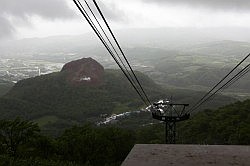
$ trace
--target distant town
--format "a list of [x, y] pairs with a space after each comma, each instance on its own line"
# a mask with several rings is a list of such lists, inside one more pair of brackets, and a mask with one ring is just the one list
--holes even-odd
[[47, 74], [53, 72], [60, 71], [63, 65], [63, 63], [54, 63], [46, 61], [40, 60], [32, 60], [16, 59], [12, 58], [14, 59], [0, 59], [0, 76], [2, 80], [9, 81], [15, 83], [20, 80], [36, 76]]

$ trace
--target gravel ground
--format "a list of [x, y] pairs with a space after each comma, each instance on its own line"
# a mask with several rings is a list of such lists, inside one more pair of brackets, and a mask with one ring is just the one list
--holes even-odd
[[250, 166], [250, 146], [245, 146], [223, 145], [178, 145], [156, 144], [136, 144], [133, 148], [121, 166]]

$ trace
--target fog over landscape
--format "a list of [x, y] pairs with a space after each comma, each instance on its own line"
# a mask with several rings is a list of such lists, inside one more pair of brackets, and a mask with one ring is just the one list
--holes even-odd
[[[249, 52], [250, 46], [250, 22], [249, 18], [250, 12], [246, 9], [250, 3], [242, 0], [242, 3], [233, 0], [229, 1], [201, 1], [203, 0], [183, 1], [137, 0], [119, 1], [109, 0], [104, 2], [99, 2], [104, 13], [115, 32], [131, 63], [136, 69], [145, 73], [159, 83], [172, 86], [183, 87], [182, 83], [185, 79], [192, 80], [202, 76], [197, 73], [201, 67], [205, 71], [210, 69], [219, 70], [224, 73], [221, 67], [226, 68], [225, 72], [238, 62], [243, 56]], [[22, 79], [53, 72], [60, 70], [64, 63], [84, 57], [91, 57], [97, 60], [106, 68], [117, 68], [117, 66], [77, 11], [72, 1], [61, 1], [57, 0], [36, 2], [35, 1], [27, 0], [23, 4], [18, 1], [11, 1], [1, 0], [0, 20], [1, 24], [0, 31], [0, 75], [3, 80], [15, 82]], [[202, 82], [195, 82], [191, 81], [189, 87], [204, 86]], [[211, 86], [215, 77], [209, 74], [206, 79], [209, 79], [210, 84], [204, 87]], [[182, 75], [179, 79], [174, 75]], [[184, 65], [182, 69], [178, 66]], [[164, 68], [158, 66], [165, 66]]]
[[[227, 38], [233, 40], [238, 36], [238, 40], [244, 40], [244, 36], [249, 36], [247, 31], [242, 31], [242, 27], [246, 29], [250, 27], [249, 18], [249, 2], [245, 0], [238, 1], [234, 0], [205, 1], [201, 0], [191, 0], [185, 1], [180, 0], [176, 1], [144, 0], [129, 0], [125, 2], [121, 0], [107, 0], [104, 4], [101, 0], [99, 3], [105, 15], [112, 23], [112, 27], [116, 29], [139, 28], [161, 28], [166, 27], [195, 29], [210, 28], [214, 34], [210, 37], [215, 37], [221, 33], [224, 32], [223, 35], [228, 35], [227, 32], [231, 31], [231, 35]], [[0, 14], [1, 26], [0, 33], [1, 38], [8, 38], [12, 36], [14, 38], [43, 37], [59, 35], [82, 34], [86, 32], [90, 32], [90, 28], [88, 27], [87, 23], [82, 20], [72, 1], [66, 0], [61, 1], [57, 0], [50, 1], [48, 0], [38, 2], [30, 0], [25, 0], [24, 4], [16, 0], [10, 1], [6, 0], [1, 0], [1, 10]], [[217, 30], [213, 30], [216, 26], [225, 30], [226, 31]], [[205, 30], [203, 34], [211, 35]]]
[[[192, 89], [205, 90], [214, 84], [220, 77], [228, 71], [248, 53], [250, 49], [250, 13], [247, 9], [250, 3], [246, 1], [227, 0], [213, 1], [193, 0], [183, 1], [185, 0], [172, 1], [150, 0], [122, 1], [108, 0], [104, 2], [99, 1], [101, 7], [104, 13], [111, 25], [129, 60], [134, 68], [146, 74], [159, 84], [167, 87], [171, 87]], [[36, 2], [31, 0], [26, 0], [24, 4], [17, 0], [13, 1], [4, 0], [0, 2], [0, 20], [1, 24], [0, 31], [0, 70], [1, 80], [15, 83], [20, 80], [27, 78], [60, 71], [63, 65], [67, 62], [85, 57], [91, 57], [98, 61], [106, 68], [117, 69], [118, 67], [87, 24], [82, 18], [75, 7], [73, 2], [67, 0], [61, 1], [57, 0]], [[235, 86], [229, 91], [242, 96], [248, 95], [250, 91], [248, 87], [249, 79], [249, 75], [237, 83], [237, 93], [234, 92]], [[94, 6], [90, 2], [92, 9]], [[93, 12], [97, 13], [96, 8]]]
[[[163, 124], [151, 117], [150, 107], [142, 102], [124, 75], [77, 8], [72, 0], [0, 0], [0, 131], [3, 131], [4, 121], [19, 117], [13, 123], [8, 120], [6, 124], [21, 123], [22, 119], [31, 121], [41, 128], [41, 135], [33, 140], [32, 144], [24, 142], [20, 149], [9, 150], [5, 144], [1, 142], [3, 137], [0, 132], [0, 160], [8, 162], [18, 159], [32, 163], [31, 159], [38, 158], [40, 163], [61, 161], [54, 165], [66, 164], [87, 165], [103, 165], [107, 164], [120, 165], [134, 144], [145, 144], [164, 143]], [[245, 57], [250, 53], [250, 1], [246, 0], [107, 0], [96, 0], [99, 5], [127, 58], [152, 102], [168, 101], [193, 105], [241, 61]], [[191, 113], [191, 120], [180, 124], [177, 143], [192, 144], [250, 144], [250, 127], [249, 123], [250, 93], [250, 58], [247, 59], [231, 73], [228, 80], [245, 68], [247, 69], [236, 81], [224, 88], [195, 111]], [[108, 31], [92, 0], [87, 0], [106, 32]], [[106, 152], [111, 154], [103, 157], [106, 146], [112, 147]], [[79, 1], [87, 8], [84, 0]], [[29, 149], [33, 146], [34, 155]], [[60, 151], [58, 147], [64, 147]]]

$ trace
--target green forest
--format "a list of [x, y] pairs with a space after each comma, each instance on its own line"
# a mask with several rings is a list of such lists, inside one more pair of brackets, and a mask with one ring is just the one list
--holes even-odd
[[[37, 123], [30, 121], [17, 118], [13, 120], [0, 120], [0, 142], [1, 140], [0, 161], [0, 165], [59, 165], [67, 165], [71, 166], [80, 165], [91, 165], [95, 166], [104, 165], [120, 165], [130, 151], [134, 144], [164, 143], [164, 125], [159, 123], [146, 126], [139, 126], [132, 128], [119, 127], [115, 125], [99, 126], [90, 123], [71, 127], [67, 129], [60, 135], [55, 137], [47, 134], [42, 133]], [[186, 144], [207, 144], [246, 145], [250, 145], [250, 99], [243, 102], [239, 102], [214, 110], [207, 110], [197, 113], [189, 120], [178, 124], [177, 143]]]
[[[88, 86], [84, 85], [80, 86], [73, 86], [67, 83], [66, 78], [66, 73], [62, 72], [58, 72], [27, 79], [19, 81], [13, 88], [0, 98], [1, 108], [0, 106], [1, 119], [13, 119], [13, 117], [18, 117], [36, 122], [42, 130], [55, 135], [61, 134], [63, 130], [74, 125], [80, 125], [87, 122], [94, 123], [103, 119], [99, 116], [102, 114], [113, 115], [111, 114], [143, 109], [146, 107], [140, 99], [132, 87], [123, 75], [121, 71], [109, 69], [105, 71], [103, 84], [98, 86]], [[145, 91], [153, 102], [163, 98], [170, 97], [173, 93], [175, 101], [193, 104], [204, 92], [178, 89], [168, 89], [160, 86], [147, 76], [137, 71], [136, 74], [143, 84]], [[205, 104], [202, 108], [215, 108], [221, 105], [229, 104], [237, 100], [233, 98], [219, 95], [212, 102]], [[148, 120], [148, 115], [140, 116], [140, 121]]]
[[25, 1], [15, 0], [0, 0], [0, 166], [112, 166], [129, 165], [195, 165], [250, 165], [250, 51], [250, 0], [211, 0], [179, 0], [175, 1], [165, 0], [109, 1], [63, 0], [29, 0]]
[[[137, 114], [132, 114], [114, 123], [96, 126], [96, 122], [103, 120], [102, 114], [111, 115], [133, 110], [140, 110], [145, 108], [126, 79], [119, 70], [105, 70], [103, 84], [96, 86], [89, 86], [85, 85], [77, 86], [73, 86], [67, 83], [65, 73], [59, 72], [23, 80], [14, 85], [9, 86], [9, 90], [4, 91], [0, 100], [0, 111], [1, 115], [0, 122], [0, 165], [36, 165], [61, 166], [65, 165], [74, 166], [82, 165], [91, 166], [101, 166], [105, 165], [114, 166], [121, 164], [135, 144], [161, 144], [165, 143], [165, 133], [164, 124], [154, 120], [149, 112], [141, 112]], [[177, 143], [182, 144], [235, 144], [250, 145], [250, 100], [241, 102], [227, 96], [217, 95], [212, 101], [208, 102], [195, 113], [191, 115], [191, 119], [177, 124]], [[175, 101], [192, 104], [199, 99], [203, 92], [181, 89], [173, 89], [161, 87], [148, 77], [140, 72], [136, 72], [137, 76], [142, 82], [147, 93], [152, 101], [156, 101], [172, 94]], [[228, 105], [223, 107], [217, 108], [222, 105]]]

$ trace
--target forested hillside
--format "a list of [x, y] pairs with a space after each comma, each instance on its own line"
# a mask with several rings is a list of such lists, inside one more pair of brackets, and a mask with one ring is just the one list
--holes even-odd
[[206, 110], [202, 112], [197, 113], [190, 121], [183, 122], [180, 127], [180, 131], [179, 138], [180, 143], [186, 143], [191, 144], [189, 143], [206, 144], [236, 144], [234, 145], [241, 144], [250, 144], [250, 100], [247, 100], [243, 102], [237, 102], [233, 104], [220, 108], [216, 110]]
[[[146, 108], [126, 78], [121, 71], [109, 69], [104, 70], [100, 64], [91, 58], [84, 58], [80, 60], [70, 62], [62, 71], [35, 77], [19, 81], [9, 92], [0, 99], [1, 107], [0, 106], [1, 119], [11, 119], [19, 117], [37, 122], [42, 129], [50, 133], [56, 134], [64, 129], [73, 125], [79, 125], [88, 122], [94, 123], [103, 120], [103, 116], [108, 116], [114, 114], [139, 110]], [[204, 93], [179, 89], [165, 89], [155, 83], [149, 77], [139, 72], [135, 72], [141, 82], [151, 101], [158, 101], [159, 99], [172, 97], [177, 102], [183, 102], [191, 104], [200, 98]], [[212, 101], [207, 103], [200, 109], [207, 108], [214, 108], [236, 101], [232, 98], [219, 95]], [[126, 126], [136, 125], [150, 122], [150, 114], [138, 114], [140, 120], [133, 120], [132, 124], [127, 124]]]
[[[65, 70], [66, 67], [60, 72], [40, 76], [19, 81], [6, 95], [0, 99], [1, 106], [0, 111], [2, 115], [0, 119], [11, 119], [15, 117], [20, 117], [38, 122], [41, 127], [50, 129], [51, 130], [63, 129], [71, 126], [74, 124], [81, 124], [88, 121], [91, 122], [96, 122], [101, 119], [100, 116], [104, 114], [110, 115], [114, 113], [124, 112], [132, 110], [141, 109], [143, 104], [131, 86], [121, 72], [117, 70], [104, 70], [100, 64], [90, 58], [77, 61], [73, 61], [74, 65], [67, 65], [69, 66], [67, 70]], [[165, 93], [163, 89], [157, 85], [149, 78], [141, 73], [137, 72], [138, 78], [142, 81], [146, 91], [149, 93], [152, 100], [163, 97]], [[77, 66], [77, 62], [82, 62], [78, 64], [78, 69]], [[98, 69], [101, 74], [98, 75]]]
[[[159, 123], [144, 125], [139, 125], [130, 129], [126, 128], [121, 128], [116, 124], [99, 127], [89, 124], [71, 127], [55, 138], [50, 136], [46, 136], [40, 132], [38, 125], [29, 121], [16, 119], [11, 121], [7, 120], [0, 120], [0, 165], [9, 165], [13, 164], [22, 165], [47, 165], [64, 166], [91, 165], [95, 166], [108, 165], [120, 165], [130, 151], [134, 144], [160, 143], [164, 143], [165, 132], [164, 125]], [[197, 113], [188, 120], [177, 125], [178, 130], [177, 135], [177, 143], [190, 144], [235, 144], [250, 145], [250, 99], [243, 102], [239, 102], [226, 106], [220, 108], [216, 110], [207, 110]], [[5, 134], [12, 130], [13, 135]], [[138, 117], [136, 120], [139, 121]]]
[[7, 81], [1, 80], [0, 81], [0, 97], [6, 94], [14, 85], [15, 84]]
[[[229, 145], [250, 145], [250, 99], [242, 102], [238, 102], [213, 110], [208, 109], [197, 113], [192, 116], [191, 115], [191, 119], [177, 124], [177, 143], [182, 144], [213, 144], [222, 145], [220, 144]], [[140, 138], [144, 140], [142, 143], [164, 143], [165, 133], [164, 124], [155, 123], [154, 125], [143, 126], [139, 132], [142, 134]]]

